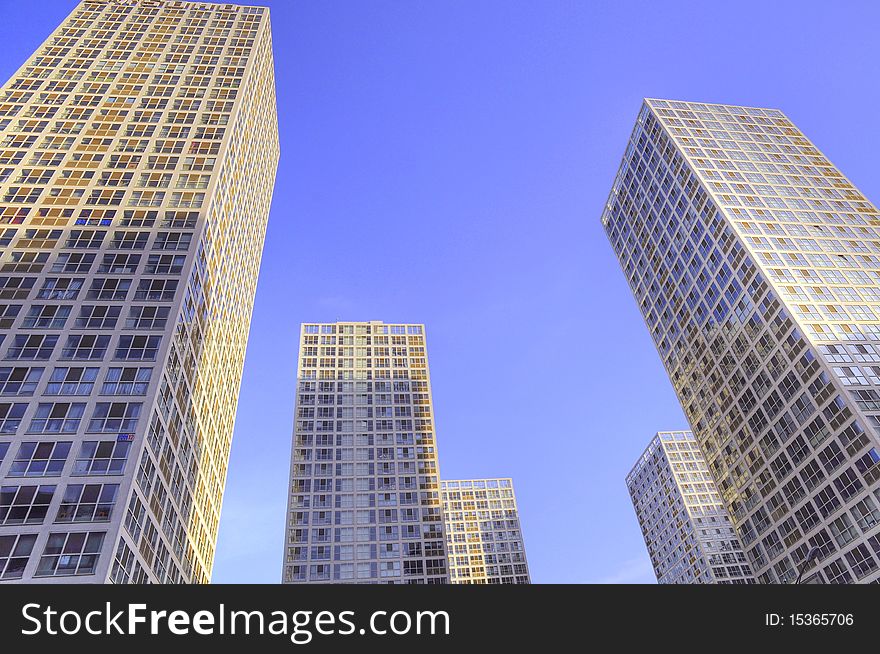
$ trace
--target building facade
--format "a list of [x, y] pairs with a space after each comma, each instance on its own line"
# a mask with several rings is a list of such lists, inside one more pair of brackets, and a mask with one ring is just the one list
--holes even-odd
[[751, 584], [755, 581], [743, 550], [696, 440], [690, 431], [658, 432], [627, 477], [626, 482], [659, 584]]
[[531, 583], [512, 478], [468, 480], [441, 480], [441, 487], [451, 582], [455, 584], [526, 584]]
[[0, 91], [0, 416], [0, 581], [204, 583], [209, 582], [249, 325], [279, 153], [269, 13], [265, 8], [165, 0], [83, 0]]
[[301, 332], [287, 523], [282, 581], [286, 583], [449, 583], [445, 542], [432, 401], [424, 325], [412, 324], [386, 324], [376, 321], [302, 325]]
[[790, 583], [814, 546], [819, 558], [805, 566], [807, 578], [824, 583], [872, 582], [880, 579], [878, 428], [880, 421], [880, 301], [880, 216], [875, 208], [779, 110], [656, 100], [644, 101], [601, 220], [757, 577], [763, 583]]

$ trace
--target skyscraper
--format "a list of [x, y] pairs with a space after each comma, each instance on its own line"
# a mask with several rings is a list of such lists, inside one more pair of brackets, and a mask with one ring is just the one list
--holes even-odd
[[[758, 579], [764, 583], [791, 582], [801, 565], [814, 581], [841, 583], [877, 581], [880, 576], [878, 428], [880, 424], [880, 214], [779, 110], [646, 99], [641, 110], [601, 219]], [[808, 551], [818, 547], [818, 560], [806, 565]]]
[[529, 584], [530, 579], [519, 515], [512, 481], [509, 477], [500, 479], [441, 480], [441, 487], [451, 579], [452, 584]]
[[296, 408], [283, 572], [284, 583], [448, 583], [448, 575], [432, 403], [424, 326], [416, 324], [386, 324], [377, 321], [302, 325], [298, 366]]
[[658, 432], [627, 477], [626, 481], [658, 582], [662, 584], [751, 584], [755, 583], [741, 545], [697, 443], [691, 432]]
[[269, 15], [265, 8], [165, 0], [83, 0], [0, 91], [0, 241], [2, 245], [0, 375], [0, 580], [87, 582], [209, 582], [248, 332], [279, 151]]

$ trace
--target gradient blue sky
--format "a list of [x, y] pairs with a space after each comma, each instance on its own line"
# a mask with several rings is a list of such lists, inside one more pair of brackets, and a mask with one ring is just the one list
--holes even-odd
[[[880, 22], [880, 2], [701, 2], [437, 0], [275, 1], [240, 3], [272, 6], [282, 154], [254, 314], [217, 550], [214, 582], [277, 582], [280, 578], [299, 323], [306, 321], [367, 320], [426, 323], [442, 476], [449, 478], [512, 476], [515, 483], [534, 582], [652, 582], [653, 576], [623, 479], [655, 431], [688, 426], [598, 220], [643, 96], [782, 108], [869, 198], [880, 199], [876, 27]], [[4, 47], [0, 77], [5, 80], [74, 6], [76, 0], [0, 0]]]

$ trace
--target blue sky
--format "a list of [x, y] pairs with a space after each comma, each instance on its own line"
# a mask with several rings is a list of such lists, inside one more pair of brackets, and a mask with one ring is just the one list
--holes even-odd
[[[442, 475], [448, 478], [511, 476], [515, 482], [534, 582], [652, 582], [653, 576], [623, 479], [655, 431], [688, 426], [600, 226], [599, 216], [643, 96], [779, 107], [872, 199], [879, 199], [876, 61], [876, 33], [880, 2], [700, 2], [435, 0], [431, 1], [257, 1], [272, 8], [282, 153], [251, 333], [217, 550], [214, 582], [277, 582], [280, 576], [299, 323], [305, 321], [368, 320], [426, 323]], [[0, 1], [5, 26], [0, 75], [5, 80], [75, 5], [74, 0]]]

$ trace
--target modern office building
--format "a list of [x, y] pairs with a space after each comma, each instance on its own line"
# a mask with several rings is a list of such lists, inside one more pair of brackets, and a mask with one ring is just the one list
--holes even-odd
[[454, 584], [529, 584], [530, 579], [524, 543], [512, 478], [466, 480], [441, 480], [441, 487], [451, 581]]
[[0, 90], [0, 435], [0, 581], [129, 582], [209, 582], [249, 326], [279, 151], [269, 16], [265, 8], [165, 0], [83, 0]]
[[627, 477], [626, 481], [658, 582], [662, 584], [751, 584], [755, 581], [741, 545], [694, 436], [689, 431], [658, 432]]
[[301, 331], [288, 512], [282, 580], [286, 583], [449, 583], [432, 402], [424, 325], [412, 324], [387, 324], [377, 321], [302, 325]]
[[880, 213], [779, 110], [658, 100], [645, 100], [601, 219], [759, 582], [791, 582], [812, 547], [818, 548], [818, 560], [805, 565], [807, 579], [832, 583], [868, 582], [880, 580], [880, 454]]

